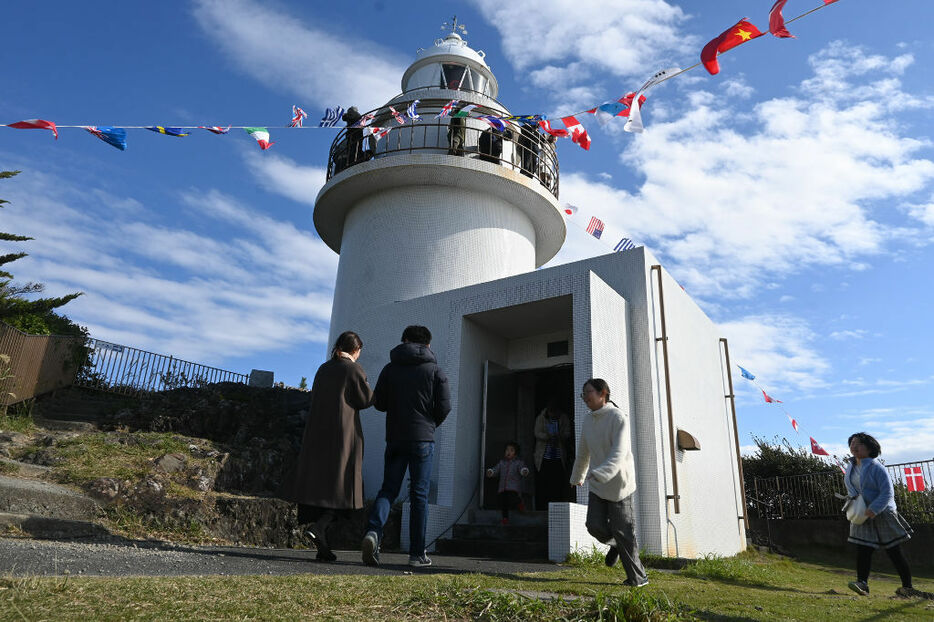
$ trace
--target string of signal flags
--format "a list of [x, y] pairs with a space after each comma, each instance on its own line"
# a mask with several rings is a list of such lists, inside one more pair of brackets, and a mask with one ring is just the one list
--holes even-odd
[[[504, 131], [508, 125], [518, 123], [535, 126], [541, 131], [557, 138], [569, 138], [584, 150], [588, 150], [593, 142], [577, 116], [592, 113], [601, 126], [621, 117], [627, 119], [623, 130], [633, 133], [643, 133], [642, 108], [647, 100], [645, 93], [657, 85], [701, 66], [712, 76], [720, 72], [718, 56], [743, 44], [769, 33], [778, 38], [794, 38], [787, 28], [788, 24], [812, 14], [840, 0], [822, 0], [822, 4], [786, 21], [782, 13], [788, 0], [776, 0], [769, 13], [769, 29], [763, 33], [745, 17], [707, 43], [700, 53], [700, 62], [685, 68], [673, 67], [656, 72], [636, 91], [627, 93], [615, 101], [607, 102], [579, 112], [549, 120], [542, 114], [509, 116], [479, 115], [472, 117], [485, 121], [495, 130]], [[1, 125], [16, 129], [49, 129], [57, 140], [59, 129], [68, 128], [82, 129], [121, 151], [127, 149], [127, 130], [144, 129], [167, 136], [184, 137], [191, 135], [188, 130], [202, 129], [218, 135], [228, 134], [231, 129], [242, 129], [253, 138], [264, 152], [273, 145], [268, 125], [233, 126], [203, 125], [192, 126], [128, 125], [120, 127], [97, 125], [58, 125], [52, 121], [41, 119], [30, 119]], [[419, 100], [415, 100], [403, 114], [389, 105], [390, 112], [398, 125], [377, 127], [371, 125], [375, 115], [365, 115], [351, 127], [363, 128], [363, 136], [372, 136], [377, 142], [395, 128], [405, 124], [407, 119], [414, 123], [421, 119], [417, 111]], [[326, 109], [324, 116], [317, 127], [302, 125], [308, 115], [300, 106], [292, 106], [292, 120], [284, 129], [333, 129], [345, 110], [340, 106]], [[468, 104], [454, 111], [460, 100], [451, 100], [434, 118], [439, 119], [449, 115], [456, 117], [469, 117], [477, 105]]]

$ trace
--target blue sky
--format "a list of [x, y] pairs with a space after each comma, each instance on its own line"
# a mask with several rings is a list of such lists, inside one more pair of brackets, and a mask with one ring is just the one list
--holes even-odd
[[[44, 281], [50, 294], [86, 292], [63, 310], [100, 338], [239, 371], [268, 369], [293, 386], [323, 361], [337, 257], [315, 235], [311, 218], [314, 198], [323, 181], [331, 131], [275, 129], [288, 123], [293, 103], [317, 120], [325, 106], [375, 108], [397, 93], [403, 70], [455, 12], [467, 27], [470, 46], [483, 50], [500, 83], [500, 100], [516, 113], [568, 114], [619, 97], [661, 68], [694, 65], [705, 42], [745, 16], [765, 31], [771, 0], [692, 3], [657, 0], [534, 2], [363, 2], [348, 8], [328, 3], [199, 0], [167, 3], [47, 2], [38, 18], [31, 3], [8, 1], [2, 26], [4, 87], [0, 93], [0, 122], [42, 117], [64, 125], [267, 125], [276, 144], [265, 153], [242, 131], [174, 138], [133, 130], [123, 154], [80, 130], [63, 130], [57, 142], [47, 132], [0, 129], [0, 169], [22, 169], [24, 174], [0, 184], [0, 196], [14, 202], [0, 213], [2, 230], [31, 235], [30, 256], [12, 265], [19, 280]], [[934, 366], [931, 355], [929, 268], [934, 264], [934, 155], [931, 124], [934, 5], [928, 0], [907, 0], [883, 5], [865, 0], [842, 0], [788, 26], [797, 39], [762, 38], [722, 56], [718, 77], [697, 68], [651, 91], [643, 115], [647, 131], [638, 137], [585, 119], [594, 143], [589, 153], [564, 140], [559, 146], [562, 200], [580, 206], [579, 219], [601, 216], [611, 241], [624, 234], [649, 247], [730, 339], [732, 358], [757, 374], [760, 382], [802, 425], [796, 436], [779, 408], [765, 404], [752, 384], [735, 377], [742, 445], [751, 445], [751, 435], [783, 436], [803, 445], [811, 434], [832, 451], [843, 452], [848, 433], [864, 429], [880, 438], [888, 461], [931, 458], [934, 453]], [[565, 246], [551, 265], [612, 251], [571, 224]], [[790, 0], [784, 12], [788, 19], [820, 4], [820, 0]]]

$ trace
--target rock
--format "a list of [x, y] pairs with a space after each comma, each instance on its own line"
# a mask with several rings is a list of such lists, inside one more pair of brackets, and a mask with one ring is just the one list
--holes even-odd
[[88, 494], [93, 498], [102, 501], [112, 501], [120, 495], [122, 484], [119, 479], [108, 477], [105, 477], [92, 481], [87, 487]]
[[185, 466], [185, 456], [175, 453], [173, 454], [166, 454], [155, 460], [155, 467], [167, 473], [174, 473], [182, 470]]
[[198, 476], [193, 483], [193, 487], [198, 490], [204, 492], [208, 491], [212, 489], [214, 483], [212, 479], [204, 476]]

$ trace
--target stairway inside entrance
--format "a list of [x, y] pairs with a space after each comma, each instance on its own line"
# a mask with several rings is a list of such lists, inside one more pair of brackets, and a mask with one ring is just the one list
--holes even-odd
[[509, 524], [505, 525], [501, 524], [501, 513], [497, 510], [471, 510], [468, 515], [468, 523], [454, 525], [451, 538], [437, 540], [436, 549], [439, 554], [500, 559], [537, 561], [548, 560], [548, 528], [546, 511], [510, 512]]

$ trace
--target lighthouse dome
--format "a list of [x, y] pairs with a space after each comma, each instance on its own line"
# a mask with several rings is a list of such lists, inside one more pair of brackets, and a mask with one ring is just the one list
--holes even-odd
[[473, 91], [495, 99], [498, 94], [498, 82], [486, 62], [484, 52], [472, 49], [462, 37], [455, 32], [451, 32], [442, 39], [436, 40], [431, 48], [421, 49], [417, 53], [415, 62], [407, 69], [402, 78], [401, 84], [403, 92], [425, 89], [463, 91]]

